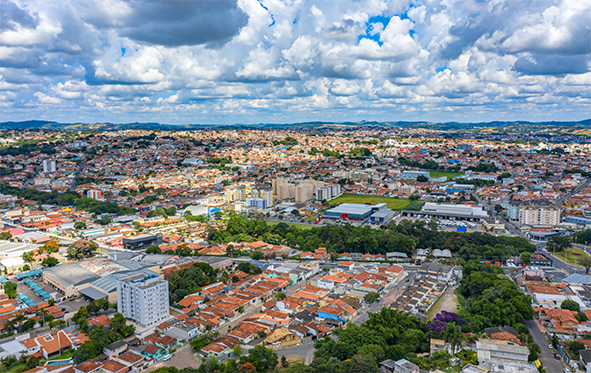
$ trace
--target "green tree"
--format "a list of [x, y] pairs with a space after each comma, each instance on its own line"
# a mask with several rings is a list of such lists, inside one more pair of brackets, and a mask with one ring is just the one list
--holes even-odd
[[11, 299], [15, 299], [17, 296], [17, 284], [9, 281], [4, 284], [4, 291]]
[[250, 350], [249, 354], [245, 356], [240, 357], [240, 363], [244, 364], [246, 363], [250, 363], [255, 366], [257, 372], [265, 372], [275, 368], [278, 363], [278, 358], [276, 353], [271, 349], [267, 348], [262, 345], [257, 345], [254, 349]]
[[27, 359], [27, 367], [28, 365], [29, 369], [32, 369], [38, 366], [39, 364], [39, 358], [36, 357], [36, 356], [32, 356]]
[[585, 268], [586, 275], [587, 273], [588, 275], [590, 268], [591, 270], [591, 257], [587, 256], [583, 256], [578, 260], [578, 264], [579, 264]]
[[255, 251], [251, 254], [251, 258], [255, 260], [259, 260], [262, 259], [263, 255], [264, 254], [260, 251]]
[[378, 373], [379, 369], [377, 364], [375, 360], [369, 356], [356, 354], [350, 360], [343, 362], [341, 373]]
[[74, 229], [78, 230], [82, 230], [87, 229], [87, 226], [85, 222], [81, 222], [79, 221], [74, 223]]
[[578, 312], [580, 311], [580, 306], [577, 302], [567, 299], [561, 303], [561, 309], [565, 309]]
[[370, 293], [372, 292], [368, 293], [364, 296], [364, 301], [369, 304], [371, 304], [378, 300], [380, 296], [378, 293]]
[[559, 251], [559, 252], [563, 251], [567, 249], [571, 246], [572, 241], [570, 237], [562, 235], [557, 235], [549, 238], [546, 246], [549, 251]]
[[520, 256], [521, 262], [527, 265], [529, 265], [531, 262], [531, 256], [532, 254], [528, 252], [522, 252]]
[[443, 337], [446, 342], [450, 343], [452, 350], [452, 354], [455, 354], [456, 349], [459, 345], [461, 348], [461, 343], [464, 339], [464, 335], [461, 329], [461, 327], [454, 322], [447, 325], [443, 332]]
[[56, 258], [52, 256], [49, 256], [42, 261], [42, 265], [46, 266], [47, 267], [51, 267], [55, 266], [59, 264], [59, 260]]

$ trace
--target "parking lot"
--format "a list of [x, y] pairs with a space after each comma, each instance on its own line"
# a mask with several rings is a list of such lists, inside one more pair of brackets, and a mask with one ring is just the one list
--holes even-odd
[[[17, 282], [17, 293], [22, 293], [28, 297], [37, 304], [45, 302], [31, 290], [23, 281], [19, 281], [13, 280], [13, 281]], [[54, 288], [48, 285], [44, 284], [41, 278], [37, 278], [33, 281], [51, 295], [57, 291]]]

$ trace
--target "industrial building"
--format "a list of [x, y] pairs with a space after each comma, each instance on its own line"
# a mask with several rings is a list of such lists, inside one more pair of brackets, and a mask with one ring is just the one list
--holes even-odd
[[123, 247], [130, 250], [141, 250], [146, 249], [150, 246], [154, 245], [158, 246], [162, 244], [162, 235], [160, 234], [156, 235], [152, 234], [144, 234], [140, 235], [127, 237], [124, 237], [122, 241]]
[[169, 299], [168, 282], [158, 277], [158, 275], [149, 271], [139, 271], [117, 280], [118, 308], [118, 312], [137, 323], [143, 327], [148, 327], [156, 325], [164, 321], [169, 318]]
[[382, 203], [374, 205], [356, 204], [351, 204], [345, 203], [324, 212], [323, 218], [361, 221], [369, 219], [373, 223], [380, 224], [390, 219], [393, 215], [393, 211], [387, 208], [387, 203]]

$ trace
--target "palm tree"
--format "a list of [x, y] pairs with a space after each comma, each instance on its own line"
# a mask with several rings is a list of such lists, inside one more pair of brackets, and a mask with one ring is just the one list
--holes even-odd
[[14, 319], [14, 320], [18, 325], [19, 332], [22, 332], [22, 326], [23, 322], [27, 320], [27, 317], [22, 314], [18, 314]]
[[464, 335], [462, 331], [460, 326], [455, 323], [449, 323], [443, 332], [443, 336], [446, 342], [450, 343], [452, 350], [452, 355], [455, 354], [456, 348], [457, 346], [461, 346], [461, 342], [464, 340]]

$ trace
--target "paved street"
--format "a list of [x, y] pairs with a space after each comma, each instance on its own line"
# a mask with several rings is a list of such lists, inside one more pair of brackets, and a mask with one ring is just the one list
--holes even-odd
[[537, 343], [541, 348], [541, 352], [539, 356], [539, 360], [543, 365], [547, 373], [554, 372], [558, 373], [562, 372], [564, 367], [562, 363], [554, 358], [554, 352], [548, 348], [548, 341], [543, 333], [538, 326], [535, 321], [531, 320], [526, 320], [525, 322], [531, 333], [535, 343]]

